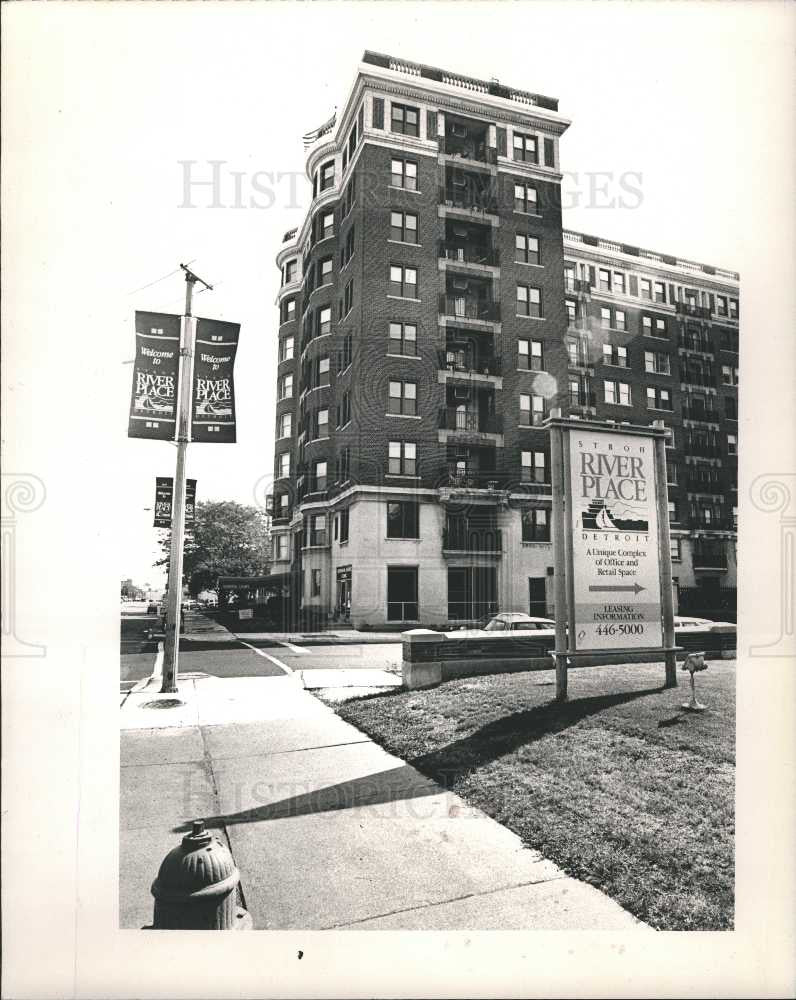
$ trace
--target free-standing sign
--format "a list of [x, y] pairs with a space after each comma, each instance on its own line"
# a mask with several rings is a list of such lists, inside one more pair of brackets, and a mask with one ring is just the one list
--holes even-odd
[[[174, 481], [172, 477], [156, 477], [156, 496], [154, 512], [154, 526], [162, 528], [172, 528], [172, 508]], [[186, 488], [185, 520], [186, 526], [193, 525], [195, 521], [196, 479], [186, 479]]]
[[652, 438], [616, 432], [584, 430], [583, 434], [572, 428], [569, 433], [572, 555], [576, 648], [601, 650], [605, 648], [662, 646], [661, 599], [656, 492], [655, 442]]
[[173, 441], [175, 436], [181, 317], [177, 315], [135, 311], [136, 351], [128, 432], [128, 437], [169, 440]]
[[236, 437], [235, 404], [233, 370], [240, 328], [240, 324], [198, 318], [194, 357], [192, 399], [192, 422], [191, 441], [196, 442], [235, 443]]

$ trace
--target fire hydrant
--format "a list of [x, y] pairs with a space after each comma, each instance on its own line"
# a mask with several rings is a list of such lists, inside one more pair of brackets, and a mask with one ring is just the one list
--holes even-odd
[[690, 684], [691, 694], [690, 701], [682, 705], [682, 708], [693, 711], [703, 711], [706, 707], [697, 700], [695, 690], [694, 673], [703, 671], [707, 669], [707, 665], [704, 661], [705, 652], [692, 652], [687, 655], [685, 660], [681, 669], [690, 673]]
[[252, 920], [248, 912], [236, 904], [236, 889], [241, 878], [228, 848], [204, 828], [203, 820], [194, 820], [191, 832], [183, 837], [181, 844], [172, 849], [162, 861], [158, 874], [151, 887], [154, 903], [153, 929], [228, 930], [252, 930]]

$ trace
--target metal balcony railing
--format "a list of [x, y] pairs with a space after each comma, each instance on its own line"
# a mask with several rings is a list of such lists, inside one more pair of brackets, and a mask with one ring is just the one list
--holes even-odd
[[484, 194], [478, 194], [467, 189], [459, 190], [451, 188], [439, 187], [439, 202], [448, 207], [456, 208], [478, 213], [484, 213], [497, 214], [497, 203], [493, 196]]
[[701, 530], [708, 530], [723, 531], [734, 530], [734, 523], [731, 517], [727, 516], [705, 518], [701, 516], [695, 516], [688, 519], [689, 527]]
[[502, 552], [502, 534], [499, 528], [476, 528], [466, 524], [449, 524], [443, 529], [442, 549], [449, 551], [480, 552]]
[[710, 309], [687, 302], [677, 302], [675, 305], [675, 310], [677, 314], [691, 316], [696, 318], [709, 319], [711, 316]]
[[441, 153], [465, 160], [470, 160], [493, 165], [497, 163], [497, 150], [486, 145], [486, 141], [473, 138], [458, 137], [450, 134], [440, 138], [439, 149]]
[[456, 350], [439, 350], [438, 355], [439, 367], [452, 372], [475, 373], [486, 375], [500, 375], [502, 371], [501, 357], [494, 355], [476, 355]]
[[690, 370], [684, 368], [681, 372], [680, 378], [683, 383], [699, 386], [716, 388], [716, 383], [715, 374], [708, 372], [702, 372]]
[[497, 252], [492, 248], [475, 244], [465, 245], [458, 243], [440, 241], [438, 245], [438, 254], [439, 258], [458, 263], [462, 263], [498, 266], [499, 260]]
[[464, 295], [460, 296], [442, 293], [439, 298], [439, 312], [444, 315], [462, 319], [470, 319], [488, 322], [500, 322], [500, 304], [489, 299], [480, 299]]
[[506, 475], [495, 470], [471, 469], [462, 469], [454, 465], [445, 466], [440, 475], [440, 486], [453, 488], [464, 489], [496, 490], [501, 488], [506, 484]]
[[719, 458], [723, 453], [717, 442], [703, 441], [695, 441], [692, 439], [686, 438], [684, 449], [685, 453], [689, 455], [694, 455], [707, 458]]
[[493, 414], [482, 414], [476, 409], [446, 407], [439, 410], [439, 428], [454, 431], [482, 433], [502, 433], [503, 427], [503, 420], [501, 415]]
[[727, 560], [726, 553], [723, 546], [707, 546], [695, 545], [692, 554], [692, 560], [694, 569], [706, 569], [723, 571], [727, 569]]
[[593, 391], [583, 391], [576, 393], [570, 393], [569, 398], [569, 403], [571, 407], [596, 407], [596, 393]]
[[682, 408], [682, 415], [684, 419], [706, 423], [719, 423], [720, 416], [718, 411], [708, 408], [701, 407], [697, 408], [685, 404]]
[[726, 491], [726, 484], [719, 478], [711, 478], [695, 475], [689, 475], [686, 479], [686, 488], [691, 492], [707, 494], [723, 495]]
[[691, 336], [681, 333], [678, 336], [678, 346], [687, 350], [713, 354], [714, 350], [713, 346], [709, 338], [703, 338]]

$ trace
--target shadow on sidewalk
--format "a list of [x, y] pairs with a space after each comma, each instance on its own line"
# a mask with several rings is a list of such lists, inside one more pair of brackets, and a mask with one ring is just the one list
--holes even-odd
[[[560, 732], [601, 711], [663, 690], [662, 685], [636, 691], [584, 698], [562, 704], [552, 702], [492, 721], [466, 737], [434, 751], [412, 758], [402, 766], [267, 803], [243, 811], [202, 818], [209, 829], [239, 824], [286, 818], [432, 796], [453, 788], [459, 778], [524, 745], [529, 745], [549, 734]], [[174, 828], [173, 832], [180, 833], [190, 829], [190, 822]]]

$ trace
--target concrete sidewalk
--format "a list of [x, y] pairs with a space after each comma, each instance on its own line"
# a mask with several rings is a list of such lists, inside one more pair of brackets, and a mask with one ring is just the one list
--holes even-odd
[[384, 750], [303, 689], [295, 676], [219, 679], [200, 674], [182, 676], [178, 696], [159, 695], [155, 688], [131, 693], [121, 711], [120, 926], [139, 929], [152, 921], [150, 886], [165, 853], [177, 844], [193, 818], [203, 818], [229, 845], [240, 871], [243, 899], [257, 929], [557, 929], [608, 930], [649, 929], [598, 890], [563, 874], [556, 866], [522, 844], [514, 834]]

